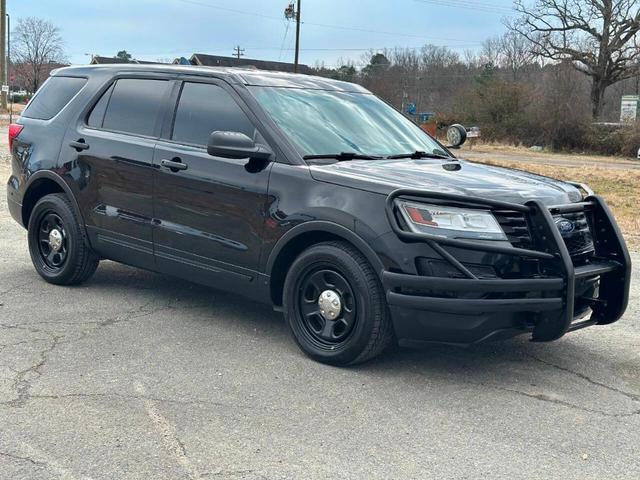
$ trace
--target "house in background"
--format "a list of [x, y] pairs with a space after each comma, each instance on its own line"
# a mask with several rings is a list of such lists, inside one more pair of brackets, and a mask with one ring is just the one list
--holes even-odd
[[12, 92], [21, 92], [21, 94], [32, 94], [49, 76], [51, 71], [60, 68], [68, 66], [68, 64], [53, 62], [49, 62], [41, 65], [38, 78], [36, 78], [33, 65], [22, 63], [15, 63], [11, 62], [8, 67], [8, 77], [10, 88]]
[[[200, 66], [223, 67], [254, 67], [258, 69], [265, 70], [289, 72], [294, 72], [294, 64], [283, 62], [262, 60], [232, 57], [220, 56], [198, 53], [194, 53], [188, 60], [189, 64]], [[299, 64], [298, 68], [298, 72], [304, 74], [312, 74], [312, 70], [307, 65]], [[184, 57], [173, 60], [175, 64], [185, 64]]]
[[137, 59], [123, 60], [122, 58], [114, 57], [107, 57], [92, 55], [91, 59], [90, 64], [94, 65], [99, 64], [120, 64], [124, 63], [139, 64], [158, 64], [162, 62], [149, 61], [135, 60]]

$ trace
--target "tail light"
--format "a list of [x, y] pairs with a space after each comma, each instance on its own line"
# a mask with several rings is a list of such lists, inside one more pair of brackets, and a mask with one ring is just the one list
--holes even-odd
[[10, 124], [8, 130], [9, 149], [11, 153], [12, 151], [13, 141], [16, 139], [24, 127], [23, 125], [15, 124]]

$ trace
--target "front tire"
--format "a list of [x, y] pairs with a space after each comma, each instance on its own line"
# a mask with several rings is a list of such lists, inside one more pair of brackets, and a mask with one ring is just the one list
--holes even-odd
[[90, 278], [97, 268], [99, 261], [98, 257], [91, 251], [85, 240], [85, 236], [74, 209], [69, 200], [64, 194], [51, 194], [43, 197], [36, 204], [29, 219], [28, 230], [28, 238], [29, 250], [33, 265], [40, 276], [49, 283], [60, 285], [70, 285], [79, 284]]
[[336, 241], [315, 245], [301, 253], [292, 265], [285, 280], [283, 300], [286, 320], [299, 347], [310, 357], [323, 363], [342, 366], [360, 363], [370, 359], [381, 353], [391, 342], [393, 334], [389, 313], [383, 289], [375, 272], [365, 257], [349, 243]]

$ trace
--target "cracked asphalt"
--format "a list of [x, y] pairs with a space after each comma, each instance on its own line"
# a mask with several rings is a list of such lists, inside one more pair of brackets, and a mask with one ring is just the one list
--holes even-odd
[[397, 350], [358, 368], [341, 369], [320, 365], [303, 356], [290, 338], [280, 314], [264, 306], [180, 280], [104, 261], [92, 280], [83, 286], [70, 288], [51, 286], [40, 279], [30, 264], [24, 231], [10, 219], [4, 199], [8, 166], [0, 159], [0, 362], [0, 479], [9, 479], [352, 479], [491, 478], [640, 479], [640, 276], [635, 272], [632, 298], [626, 316], [615, 325], [585, 329], [548, 344], [534, 344], [523, 338], [464, 349], [440, 346], [421, 351]]

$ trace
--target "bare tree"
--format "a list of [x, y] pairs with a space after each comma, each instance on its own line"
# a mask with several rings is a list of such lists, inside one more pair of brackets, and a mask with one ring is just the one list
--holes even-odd
[[527, 38], [513, 31], [509, 31], [500, 37], [499, 44], [499, 48], [501, 55], [501, 66], [510, 71], [514, 82], [518, 80], [518, 76], [521, 71], [532, 64], [536, 57], [532, 44]]
[[64, 62], [63, 43], [57, 27], [45, 20], [33, 17], [18, 19], [17, 25], [12, 34], [13, 45], [12, 49], [13, 63], [23, 66], [21, 70], [25, 77], [24, 81], [35, 92], [47, 77], [52, 67]]
[[578, 70], [591, 77], [592, 83], [591, 92], [592, 114], [595, 119], [600, 115], [605, 91], [610, 85], [639, 73], [640, 52], [637, 42], [640, 29], [640, 2], [636, 0], [536, 0], [532, 7], [526, 6], [523, 0], [516, 0], [515, 10], [520, 13], [520, 19], [511, 25], [512, 30], [523, 35], [534, 45], [536, 53], [545, 58], [555, 61], [569, 60]]
[[492, 67], [497, 67], [500, 65], [502, 56], [501, 51], [502, 46], [501, 43], [501, 38], [498, 36], [488, 38], [482, 42], [482, 49], [480, 55], [480, 59], [481, 65], [485, 66], [488, 65]]

